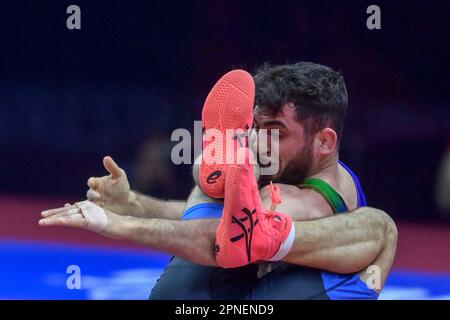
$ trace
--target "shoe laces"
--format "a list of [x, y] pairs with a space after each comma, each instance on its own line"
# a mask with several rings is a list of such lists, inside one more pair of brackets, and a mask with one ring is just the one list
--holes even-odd
[[277, 205], [281, 203], [282, 201], [281, 195], [281, 191], [278, 185], [274, 185], [271, 180], [270, 183], [267, 187], [271, 198], [271, 202], [272, 202], [270, 211], [267, 212], [267, 218], [270, 222], [271, 226], [278, 230], [282, 224], [283, 219], [280, 216], [277, 212], [275, 212]]
[[271, 180], [270, 183], [267, 187], [270, 195], [272, 204], [271, 203], [271, 208], [270, 212], [274, 212], [276, 210], [276, 206], [282, 202], [281, 193], [281, 191], [278, 185], [274, 185]]

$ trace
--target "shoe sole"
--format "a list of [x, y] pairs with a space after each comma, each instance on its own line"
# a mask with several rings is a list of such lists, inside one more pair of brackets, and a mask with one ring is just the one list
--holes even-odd
[[202, 122], [204, 130], [216, 129], [221, 132], [223, 139], [215, 139], [209, 143], [208, 147], [215, 151], [215, 158], [223, 161], [214, 162], [210, 161], [206, 162], [203, 156], [199, 172], [199, 184], [204, 193], [213, 198], [223, 198], [225, 181], [226, 167], [224, 151], [226, 145], [225, 141], [227, 129], [240, 130], [250, 129], [253, 124], [253, 113], [255, 89], [254, 81], [251, 75], [247, 72], [243, 70], [233, 70], [224, 75], [213, 87], [207, 97], [202, 110]]

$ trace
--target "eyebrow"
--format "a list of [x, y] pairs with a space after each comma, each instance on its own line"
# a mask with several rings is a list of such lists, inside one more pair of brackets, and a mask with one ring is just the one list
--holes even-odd
[[287, 126], [282, 122], [278, 120], [269, 120], [265, 122], [263, 120], [263, 126], [279, 126], [285, 128], [287, 128]]

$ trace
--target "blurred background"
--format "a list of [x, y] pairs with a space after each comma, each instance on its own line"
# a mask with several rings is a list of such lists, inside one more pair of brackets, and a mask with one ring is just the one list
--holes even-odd
[[[193, 129], [193, 121], [200, 119], [203, 102], [211, 87], [222, 74], [234, 68], [243, 68], [251, 72], [266, 61], [276, 64], [310, 61], [328, 65], [343, 72], [349, 93], [349, 106], [340, 158], [358, 174], [370, 205], [387, 211], [399, 225], [399, 245], [394, 270], [382, 295], [383, 299], [450, 299], [450, 89], [448, 83], [450, 71], [450, 1], [260, 1], [254, 2], [217, 0], [213, 1], [16, 1], [0, 2], [0, 299], [145, 299], [169, 257], [128, 242], [109, 240], [88, 232], [60, 228], [40, 229], [37, 225], [39, 211], [84, 199], [88, 177], [105, 175], [101, 158], [110, 154], [127, 172], [133, 189], [167, 199], [185, 199], [193, 185], [188, 165], [174, 166], [170, 160], [172, 130], [179, 128]], [[66, 267], [73, 264], [79, 265], [83, 274], [81, 291], [66, 289]], [[66, 9], [71, 3], [81, 7], [81, 30], [68, 30]], [[368, 30], [366, 9], [371, 3], [381, 7], [381, 30]], [[177, 177], [176, 186], [164, 177]]]

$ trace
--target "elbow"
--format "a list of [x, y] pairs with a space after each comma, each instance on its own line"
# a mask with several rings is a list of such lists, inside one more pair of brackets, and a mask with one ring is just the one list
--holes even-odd
[[386, 224], [385, 230], [386, 238], [392, 242], [397, 243], [398, 236], [398, 232], [397, 227], [393, 219], [386, 213], [384, 213], [385, 221], [385, 226]]
[[377, 209], [377, 213], [381, 221], [382, 228], [383, 232], [381, 233], [382, 239], [380, 239], [381, 241], [382, 246], [381, 250], [382, 249], [386, 248], [387, 246], [392, 247], [396, 247], [397, 245], [398, 233], [397, 227], [393, 219], [385, 212]]
[[389, 246], [393, 248], [394, 252], [396, 251], [398, 238], [398, 230], [395, 223], [391, 217], [390, 217], [386, 214], [388, 218], [389, 221], [387, 222], [386, 233], [386, 238]]
[[379, 209], [368, 207], [364, 207], [364, 212], [370, 217], [369, 221], [371, 221], [371, 234], [370, 241], [372, 242], [374, 251], [373, 252], [377, 256], [383, 252], [387, 248], [396, 248], [397, 244], [398, 232], [396, 225], [392, 218], [385, 212]]

